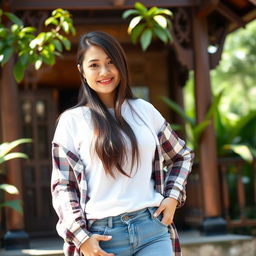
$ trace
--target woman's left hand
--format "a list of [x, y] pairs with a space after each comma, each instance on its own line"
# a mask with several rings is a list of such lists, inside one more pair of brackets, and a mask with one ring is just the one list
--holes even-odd
[[161, 214], [162, 212], [163, 216], [163, 217], [161, 221], [164, 225], [168, 225], [172, 224], [174, 216], [178, 201], [176, 199], [172, 198], [165, 198], [161, 203], [160, 205], [153, 215], [154, 219], [155, 218]]

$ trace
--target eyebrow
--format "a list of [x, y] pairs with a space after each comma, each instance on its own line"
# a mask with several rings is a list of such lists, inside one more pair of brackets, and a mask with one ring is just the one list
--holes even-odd
[[[88, 63], [92, 62], [99, 61], [99, 59], [92, 59], [88, 61]], [[106, 60], [111, 58], [107, 57]]]
[[92, 59], [88, 61], [88, 63], [96, 61], [100, 61], [97, 59]]

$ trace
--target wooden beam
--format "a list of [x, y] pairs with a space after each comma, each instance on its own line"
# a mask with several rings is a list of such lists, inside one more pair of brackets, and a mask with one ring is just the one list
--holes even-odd
[[236, 14], [229, 8], [222, 3], [219, 3], [217, 7], [217, 11], [227, 18], [231, 21], [235, 23], [240, 27], [244, 27], [246, 23], [244, 22], [242, 18], [241, 18]]
[[[1, 92], [0, 97], [0, 101], [2, 120], [2, 138], [4, 142], [10, 142], [20, 138], [20, 117], [18, 105], [18, 88], [17, 84], [14, 79], [12, 72], [13, 68], [13, 57], [8, 63], [3, 66], [1, 76], [0, 88]], [[19, 159], [13, 159], [6, 164], [8, 169], [7, 174], [7, 179], [8, 183], [16, 186], [20, 192], [19, 195], [11, 196], [12, 198], [17, 199], [22, 199], [22, 186], [21, 163]], [[24, 228], [24, 224], [23, 215], [20, 214], [13, 210], [8, 209], [9, 212], [7, 222], [7, 228], [10, 230], [19, 230]]]
[[[212, 218], [221, 216], [220, 194], [217, 161], [215, 136], [213, 123], [211, 122], [206, 128], [202, 135], [199, 145], [200, 171], [202, 190], [204, 214], [204, 218]], [[195, 96], [196, 106], [197, 122], [199, 123], [203, 121], [212, 101], [210, 74], [208, 51], [208, 34], [206, 17], [199, 18], [194, 14], [193, 21], [193, 31], [194, 53], [194, 65], [195, 87]]]
[[[16, 0], [12, 0], [12, 7], [14, 11], [21, 10], [52, 10], [57, 8], [61, 8], [71, 10], [106, 10], [121, 9], [119, 10], [133, 8], [135, 3], [138, 1], [134, 0], [114, 0], [110, 1], [98, 0], [93, 1], [93, 0], [88, 1], [84, 0], [75, 0], [77, 1], [63, 0], [56, 1], [50, 0], [41, 1], [29, 0], [22, 0], [24, 1]], [[195, 6], [199, 4], [201, 0], [144, 0], [139, 1], [148, 7], [156, 6], [161, 7], [184, 7]]]
[[[15, 140], [20, 138], [20, 117], [18, 97], [18, 87], [15, 81], [12, 72], [13, 70], [14, 60], [13, 56], [3, 67], [2, 69], [0, 85], [0, 109], [2, 117], [2, 123], [0, 124], [2, 127], [2, 137], [3, 141], [8, 142]], [[25, 216], [10, 208], [6, 208], [6, 224], [7, 232], [4, 237], [4, 245], [5, 249], [22, 249], [29, 248], [29, 238], [27, 233], [23, 231], [24, 229], [24, 217]], [[23, 196], [22, 183], [22, 176], [21, 159], [13, 159], [7, 162], [7, 183], [11, 184], [17, 187], [19, 191], [19, 195], [9, 195], [7, 198], [8, 200], [13, 199], [17, 200], [22, 200]]]
[[[245, 24], [246, 24], [255, 19], [256, 19], [256, 8], [255, 8], [242, 17], [243, 20]], [[232, 23], [229, 25], [228, 32], [229, 33], [230, 33], [239, 28], [240, 27], [236, 24], [238, 23]]]
[[216, 8], [220, 1], [218, 0], [208, 0], [201, 4], [200, 5], [199, 9], [197, 13], [197, 16], [203, 18], [201, 17], [205, 17], [208, 16], [215, 8], [216, 10]]

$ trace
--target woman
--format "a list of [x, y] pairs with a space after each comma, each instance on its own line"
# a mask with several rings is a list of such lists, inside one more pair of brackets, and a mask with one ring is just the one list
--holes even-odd
[[119, 43], [111, 36], [102, 32], [92, 32], [82, 36], [78, 53], [78, 69], [80, 73], [82, 83], [78, 105], [66, 111], [60, 116], [53, 140], [53, 160], [52, 187], [53, 205], [59, 217], [57, 228], [58, 233], [65, 240], [64, 247], [65, 255], [71, 256], [99, 256], [143, 256], [160, 256], [181, 255], [176, 229], [173, 223], [173, 218], [176, 208], [182, 206], [185, 200], [185, 190], [186, 180], [191, 168], [193, 155], [182, 140], [177, 137], [160, 113], [149, 103], [143, 100], [134, 98], [131, 91], [125, 55]]

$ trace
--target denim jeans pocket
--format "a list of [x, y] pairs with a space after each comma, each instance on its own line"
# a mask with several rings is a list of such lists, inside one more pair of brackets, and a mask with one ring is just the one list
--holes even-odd
[[157, 217], [152, 219], [155, 221], [155, 222], [166, 228], [169, 227], [161, 222], [163, 217], [163, 214], [161, 214]]

